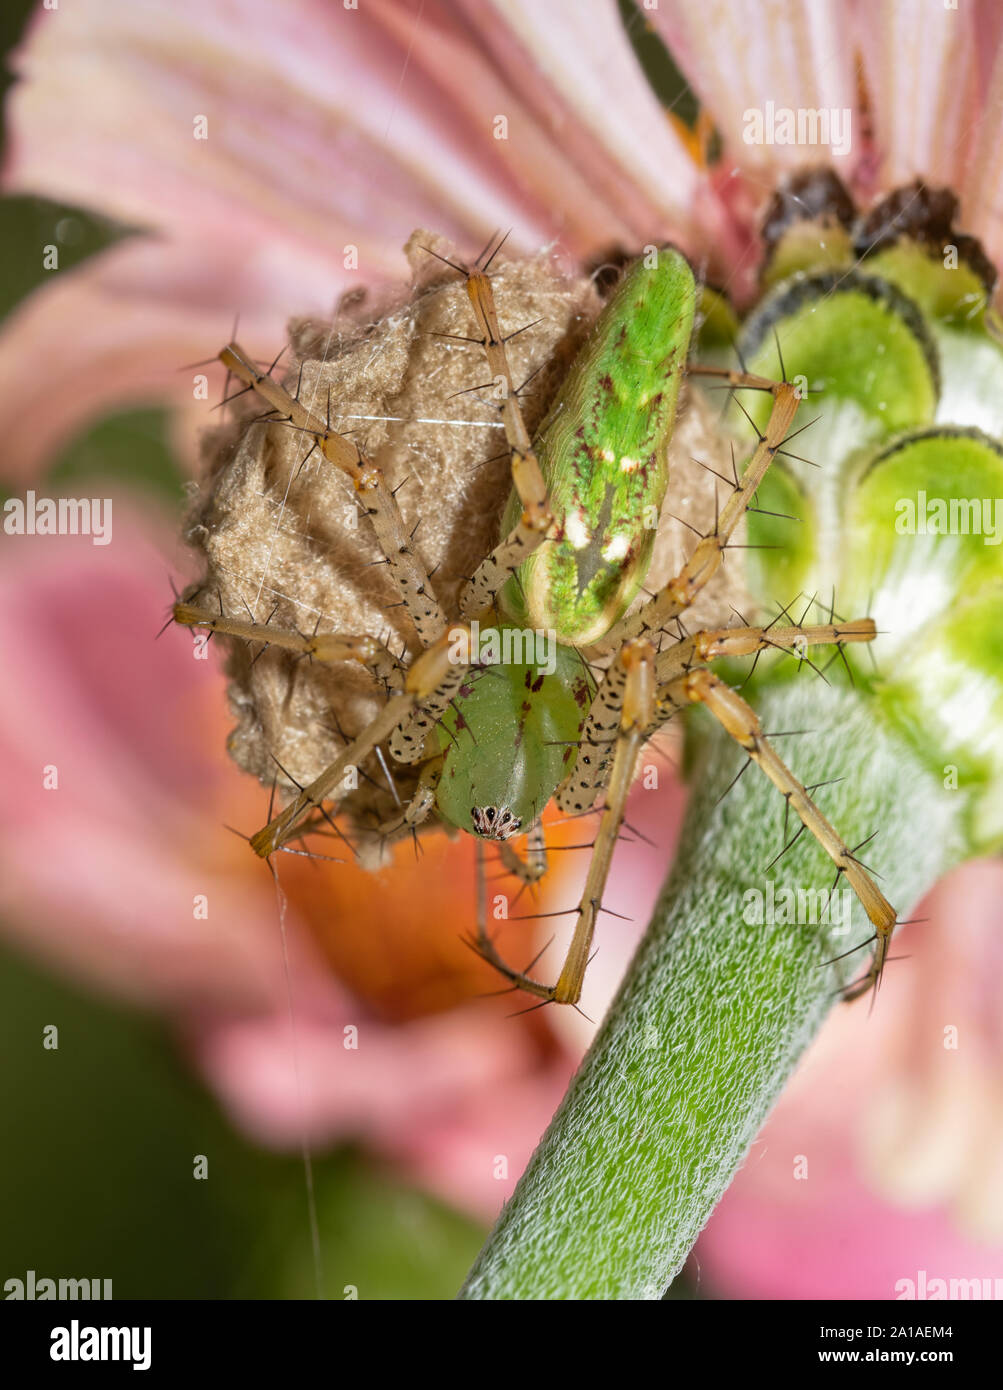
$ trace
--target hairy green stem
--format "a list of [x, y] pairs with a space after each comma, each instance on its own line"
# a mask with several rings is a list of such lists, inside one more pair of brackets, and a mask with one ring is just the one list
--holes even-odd
[[[576, 1077], [467, 1279], [459, 1297], [470, 1299], [659, 1299], [676, 1274], [797, 1062], [832, 1004], [841, 982], [866, 967], [866, 949], [837, 966], [822, 963], [866, 939], [871, 928], [854, 899], [850, 931], [841, 933], [831, 925], [750, 923], [759, 892], [768, 907], [771, 878], [777, 917], [785, 888], [828, 892], [835, 876], [831, 862], [806, 834], [767, 872], [782, 843], [784, 802], [756, 767], [749, 768], [726, 798], [718, 801], [745, 757], [704, 716], [695, 742], [692, 797], [677, 860], [628, 974]], [[756, 701], [766, 733], [810, 729], [810, 736], [777, 738], [777, 747], [806, 784], [844, 778], [817, 793], [820, 805], [851, 846], [879, 832], [861, 853], [903, 918], [960, 852], [961, 793], [948, 791], [882, 721], [871, 697], [801, 679], [762, 692]], [[868, 1004], [854, 1004], [860, 1028], [868, 1028]]]

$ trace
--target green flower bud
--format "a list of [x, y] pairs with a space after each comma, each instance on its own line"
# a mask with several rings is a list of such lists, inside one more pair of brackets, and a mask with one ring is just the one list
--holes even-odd
[[[927, 765], [966, 798], [965, 822], [970, 852], [983, 852], [1003, 842], [1003, 425], [1003, 357], [986, 306], [994, 278], [977, 243], [953, 232], [938, 194], [924, 195], [928, 225], [918, 225], [911, 211], [915, 190], [892, 195], [855, 229], [856, 252], [869, 236], [866, 270], [817, 269], [804, 258], [795, 273], [775, 283], [744, 324], [740, 346], [749, 371], [776, 376], [780, 346], [787, 380], [803, 379], [807, 403], [800, 415], [818, 421], [777, 458], [757, 497], [761, 512], [750, 514], [749, 532], [750, 550], [749, 583], [764, 601], [814, 594], [846, 618], [873, 616], [880, 632], [877, 642], [845, 651], [855, 677], [872, 691], [876, 708], [912, 742]], [[794, 226], [777, 241], [764, 279], [772, 280], [778, 265], [792, 263]], [[754, 426], [762, 430], [771, 402], [767, 396], [748, 407]], [[766, 663], [770, 680], [783, 679], [783, 664]]]

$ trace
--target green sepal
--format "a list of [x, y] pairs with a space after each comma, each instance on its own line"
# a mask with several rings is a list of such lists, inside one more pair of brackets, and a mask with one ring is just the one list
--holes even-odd
[[[744, 324], [741, 346], [749, 371], [776, 378], [782, 356], [787, 380], [805, 379], [807, 411], [823, 406], [831, 417], [834, 405], [844, 406], [838, 426], [830, 417], [825, 434], [838, 433], [840, 452], [934, 419], [939, 391], [939, 356], [934, 339], [917, 305], [891, 283], [859, 272], [828, 271], [792, 277], [769, 293]], [[748, 408], [760, 429], [769, 415], [770, 398], [764, 394]]]
[[[933, 421], [938, 401], [940, 354], [919, 308], [894, 286], [856, 272], [827, 272], [793, 277], [770, 293], [746, 322], [742, 340], [743, 357], [750, 371], [766, 376], [778, 376], [782, 356], [784, 373], [808, 392], [792, 428], [801, 432], [775, 459], [757, 497], [758, 511], [749, 514], [750, 585], [763, 598], [787, 600], [801, 591], [829, 594], [840, 578], [845, 500], [852, 481], [872, 450], [906, 429]], [[744, 394], [742, 404], [759, 430], [764, 430], [772, 399], [766, 392]], [[801, 518], [797, 524], [762, 514], [771, 511]], [[752, 430], [742, 422], [747, 441]]]
[[719, 354], [732, 355], [740, 330], [740, 322], [726, 294], [705, 283], [699, 289], [694, 331], [698, 351], [702, 361], [717, 360]]
[[1003, 579], [920, 630], [886, 667], [889, 676], [877, 684], [876, 695], [884, 714], [911, 742], [932, 771], [943, 779], [943, 784], [965, 800], [963, 823], [971, 853], [991, 853], [1003, 844]]
[[954, 426], [910, 432], [877, 452], [865, 465], [847, 499], [841, 593], [845, 604], [874, 603], [885, 636], [880, 640], [883, 651], [895, 655], [921, 627], [951, 611], [960, 601], [1003, 578], [1003, 546], [985, 532], [1003, 521], [1003, 450], [997, 441], [977, 430]]
[[798, 273], [813, 273], [851, 266], [854, 260], [852, 239], [848, 230], [833, 220], [813, 220], [798, 222], [786, 229], [779, 239], [761, 273], [761, 279], [764, 289], [769, 289]]
[[904, 236], [893, 244], [882, 247], [868, 256], [865, 263], [867, 272], [896, 285], [928, 315], [938, 321], [975, 332], [982, 331], [988, 299], [986, 285], [977, 271], [958, 255], [955, 265], [951, 246], [944, 247], [944, 254], [938, 259], [924, 245]]

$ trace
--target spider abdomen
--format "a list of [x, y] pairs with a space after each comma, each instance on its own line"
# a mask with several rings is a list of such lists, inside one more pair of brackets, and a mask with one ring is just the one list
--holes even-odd
[[[581, 731], [595, 688], [580, 654], [553, 641], [545, 664], [492, 661], [474, 667], [438, 726], [444, 758], [436, 805], [443, 820], [484, 838], [505, 839], [528, 830], [535, 823], [574, 760]], [[504, 652], [503, 644], [491, 645], [492, 636], [519, 631], [504, 626], [478, 633], [483, 653]]]

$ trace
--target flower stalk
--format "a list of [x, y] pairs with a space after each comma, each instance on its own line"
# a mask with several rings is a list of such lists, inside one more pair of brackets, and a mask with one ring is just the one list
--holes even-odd
[[[845, 982], [866, 966], [867, 949], [827, 966], [825, 962], [868, 939], [870, 925], [854, 901], [849, 932], [826, 924], [746, 921], [751, 894], [777, 903], [832, 886], [833, 865], [806, 834], [767, 871], [783, 843], [783, 800], [754, 766], [723, 795], [742, 764], [743, 754], [704, 716], [691, 738], [693, 792], [678, 856], [642, 943], [602, 1027], [459, 1295], [465, 1299], [660, 1299], [675, 1276], [774, 1102]], [[868, 695], [802, 677], [762, 693], [758, 700], [765, 730], [811, 730], [811, 738], [780, 740], [799, 747], [790, 760], [809, 783], [842, 778], [819, 793], [825, 811], [854, 844], [879, 830], [864, 855], [904, 917], [962, 852], [962, 796], [944, 787], [895, 731], [875, 716]], [[853, 1006], [862, 1028], [868, 1027], [868, 1002]]]

